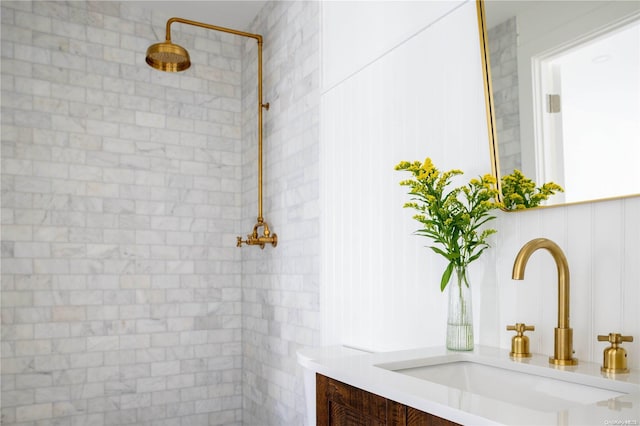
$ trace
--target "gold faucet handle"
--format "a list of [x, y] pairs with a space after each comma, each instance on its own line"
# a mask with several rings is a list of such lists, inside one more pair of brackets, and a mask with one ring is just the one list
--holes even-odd
[[597, 341], [607, 341], [612, 345], [604, 349], [603, 358], [603, 364], [601, 368], [602, 372], [613, 374], [626, 373], [630, 372], [627, 366], [627, 353], [625, 349], [619, 346], [623, 342], [633, 342], [633, 336], [624, 336], [618, 333], [609, 333], [609, 335], [597, 335]]
[[516, 331], [518, 336], [522, 336], [525, 331], [533, 331], [535, 330], [535, 326], [531, 325], [527, 325], [523, 323], [517, 323], [514, 325], [508, 325], [506, 329], [508, 331]]
[[505, 328], [509, 331], [516, 331], [516, 335], [512, 337], [512, 340], [510, 356], [514, 358], [526, 358], [531, 356], [529, 348], [529, 340], [528, 336], [523, 335], [525, 331], [534, 331], [535, 327], [531, 325], [527, 325], [523, 323], [517, 323], [514, 325], [509, 325]]
[[616, 333], [609, 333], [609, 335], [598, 335], [597, 338], [598, 341], [607, 341], [612, 344], [615, 345], [621, 344], [623, 342], [633, 342], [633, 336], [623, 336], [622, 334]]

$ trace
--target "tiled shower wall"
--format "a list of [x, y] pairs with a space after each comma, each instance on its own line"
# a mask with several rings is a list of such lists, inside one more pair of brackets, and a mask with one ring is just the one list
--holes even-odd
[[147, 46], [163, 38], [166, 18], [124, 2], [2, 2], [2, 425], [201, 425], [241, 423], [241, 253], [235, 246], [235, 237], [240, 231], [241, 43], [233, 36], [176, 25], [173, 39], [190, 49], [193, 67], [180, 75], [151, 70], [143, 60]]
[[[270, 103], [270, 109], [264, 112], [265, 125], [264, 144], [264, 218], [279, 238], [278, 247], [247, 247], [242, 249], [242, 271], [243, 423], [247, 425], [301, 425], [304, 421], [304, 395], [301, 369], [296, 362], [296, 350], [304, 346], [320, 345], [319, 302], [319, 149], [319, 1], [267, 2], [250, 30], [264, 35], [264, 101]], [[247, 41], [243, 64], [243, 135], [243, 166], [242, 229], [249, 233], [256, 221], [257, 205], [256, 142], [255, 105], [256, 67], [254, 42]]]

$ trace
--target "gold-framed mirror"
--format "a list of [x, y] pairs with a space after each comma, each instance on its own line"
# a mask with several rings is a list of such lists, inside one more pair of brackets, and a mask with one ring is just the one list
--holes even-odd
[[541, 205], [546, 207], [626, 197], [640, 196], [640, 1], [606, 0], [534, 1], [476, 0], [491, 154], [492, 171], [498, 180], [518, 169], [538, 184], [552, 181], [563, 187], [565, 192], [555, 194]]

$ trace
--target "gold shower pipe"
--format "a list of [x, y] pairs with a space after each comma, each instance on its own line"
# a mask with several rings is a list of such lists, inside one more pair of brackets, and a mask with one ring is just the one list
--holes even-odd
[[228, 28], [213, 25], [200, 22], [177, 17], [173, 17], [168, 20], [166, 26], [166, 40], [171, 41], [170, 27], [172, 23], [177, 22], [212, 30], [224, 32], [246, 37], [253, 38], [257, 40], [259, 44], [262, 44], [262, 37], [261, 35], [249, 33]]
[[[274, 248], [277, 244], [277, 235], [271, 233], [269, 228], [263, 217], [263, 166], [262, 162], [263, 152], [263, 121], [262, 108], [269, 110], [269, 103], [263, 103], [262, 59], [263, 39], [261, 35], [213, 25], [177, 17], [173, 17], [168, 20], [166, 26], [166, 42], [171, 43], [171, 35], [170, 28], [172, 23], [176, 22], [203, 28], [232, 34], [255, 39], [258, 46], [258, 155], [258, 207], [257, 222], [254, 226], [253, 230], [244, 241], [241, 237], [237, 237], [237, 247], [241, 247], [242, 244], [253, 245], [257, 245], [264, 249], [265, 244], [271, 244]], [[258, 228], [263, 228], [263, 236], [258, 234]]]

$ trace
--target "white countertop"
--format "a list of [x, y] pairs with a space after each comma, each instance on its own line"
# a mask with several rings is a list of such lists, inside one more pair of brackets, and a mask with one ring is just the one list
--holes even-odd
[[[366, 353], [338, 347], [317, 348], [299, 351], [298, 361], [304, 368], [395, 401], [461, 424], [474, 425], [640, 425], [640, 374], [633, 370], [628, 374], [608, 376], [600, 372], [600, 364], [580, 362], [576, 366], [556, 367], [549, 364], [547, 355], [534, 354], [531, 358], [517, 361], [510, 359], [508, 350], [489, 347], [476, 346], [475, 350], [468, 352], [449, 351], [442, 347], [424, 348], [403, 351], [379, 353]], [[449, 362], [462, 361], [481, 362], [486, 365], [507, 366], [512, 363], [513, 367], [528, 369], [527, 373], [558, 379], [561, 375], [575, 374], [583, 384], [596, 385], [604, 379], [612, 381], [612, 386], [624, 390], [620, 396], [589, 404], [572, 403], [567, 409], [555, 410], [536, 407], [535, 401], [528, 400], [524, 405], [513, 401], [507, 402], [489, 395], [470, 392], [392, 371], [398, 367], [410, 365], [412, 360], [417, 360], [416, 365], [445, 357]]]

